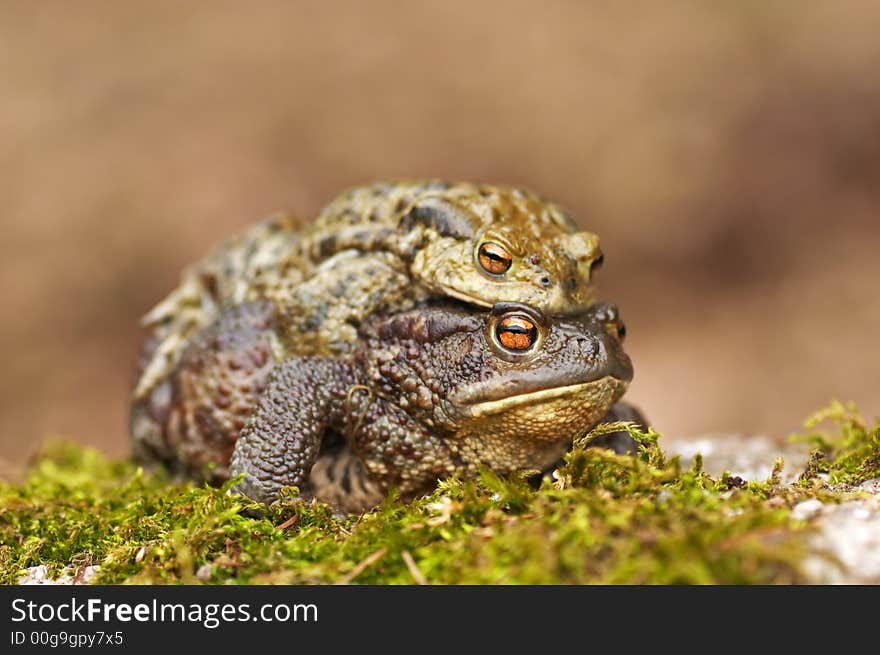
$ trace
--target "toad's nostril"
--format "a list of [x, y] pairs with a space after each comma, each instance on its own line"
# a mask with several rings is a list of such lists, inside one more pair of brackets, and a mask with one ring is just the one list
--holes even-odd
[[597, 353], [599, 346], [596, 340], [585, 337], [577, 337], [575, 343], [580, 355], [587, 358], [593, 358]]
[[552, 280], [547, 276], [543, 276], [539, 279], [539, 283], [543, 286], [548, 287], [552, 285]]

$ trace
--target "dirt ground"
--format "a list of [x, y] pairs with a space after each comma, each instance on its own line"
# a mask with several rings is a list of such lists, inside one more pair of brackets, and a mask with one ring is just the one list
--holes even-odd
[[622, 307], [637, 375], [628, 397], [644, 408], [658, 429], [675, 438], [715, 432], [761, 432], [783, 436], [832, 398], [857, 401], [867, 415], [880, 414], [880, 306], [877, 289], [880, 271], [880, 6], [870, 1], [699, 3], [523, 2], [235, 2], [3, 3], [0, 7], [0, 411], [0, 458], [15, 465], [47, 435], [69, 435], [115, 454], [127, 453], [126, 404], [140, 332], [137, 319], [174, 286], [181, 268], [231, 232], [281, 207], [309, 216], [340, 189], [376, 179], [430, 177], [522, 184], [568, 207], [583, 227], [600, 233], [607, 260], [599, 278], [602, 295]]

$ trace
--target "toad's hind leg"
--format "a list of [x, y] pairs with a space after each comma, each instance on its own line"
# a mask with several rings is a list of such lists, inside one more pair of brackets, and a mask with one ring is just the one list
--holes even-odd
[[359, 384], [352, 364], [340, 358], [314, 357], [293, 357], [277, 365], [268, 380], [267, 387], [235, 446], [231, 464], [231, 475], [245, 474], [234, 490], [260, 502], [271, 503], [277, 500], [279, 491], [286, 486], [306, 487], [323, 439], [329, 427], [338, 427], [345, 419], [348, 390]]
[[280, 309], [279, 326], [288, 355], [339, 355], [351, 352], [357, 342], [359, 325], [369, 316], [387, 310], [400, 311], [409, 308], [425, 291], [413, 284], [402, 262], [396, 257], [386, 252], [361, 253], [349, 249], [326, 260], [305, 281], [283, 290], [283, 296], [271, 297]]
[[135, 458], [143, 462], [160, 461], [179, 474], [220, 483], [228, 477], [228, 467], [235, 441], [265, 387], [270, 372], [278, 360], [277, 339], [274, 332], [275, 311], [271, 302], [252, 302], [229, 307], [209, 326], [194, 336], [170, 375], [145, 398], [135, 400], [131, 408], [130, 425]]

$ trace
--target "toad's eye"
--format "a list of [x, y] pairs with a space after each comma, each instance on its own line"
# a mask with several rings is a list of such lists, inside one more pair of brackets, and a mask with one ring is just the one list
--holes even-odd
[[599, 269], [601, 268], [604, 263], [604, 254], [600, 253], [598, 257], [591, 263], [590, 268], [590, 272], [591, 276]]
[[496, 338], [499, 344], [510, 351], [521, 352], [528, 350], [536, 343], [538, 336], [538, 329], [534, 322], [528, 318], [521, 316], [509, 316], [500, 320], [495, 329]]
[[508, 250], [504, 247], [496, 243], [490, 242], [486, 242], [479, 247], [478, 254], [478, 259], [481, 267], [490, 274], [497, 275], [502, 275], [509, 269], [512, 263], [512, 257]]

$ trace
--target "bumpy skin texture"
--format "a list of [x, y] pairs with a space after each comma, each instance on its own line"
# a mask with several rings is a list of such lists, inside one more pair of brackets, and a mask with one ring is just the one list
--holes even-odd
[[[179, 286], [143, 319], [152, 332], [147, 356], [133, 395], [135, 404], [143, 401], [170, 376], [195, 335], [213, 323], [225, 308], [245, 302], [269, 301], [275, 305], [282, 356], [344, 354], [352, 351], [361, 321], [375, 313], [404, 311], [429, 297], [446, 296], [487, 308], [500, 301], [521, 301], [553, 314], [575, 315], [585, 310], [594, 299], [591, 283], [593, 269], [602, 260], [596, 235], [579, 231], [565, 211], [523, 189], [434, 181], [379, 183], [349, 190], [332, 201], [309, 225], [287, 215], [272, 216], [222, 245], [186, 271]], [[485, 244], [500, 246], [509, 257], [507, 269], [500, 273], [490, 273], [480, 264], [479, 249]], [[134, 433], [135, 442], [145, 435]]]
[[239, 304], [224, 311], [212, 325], [198, 333], [184, 351], [174, 373], [142, 400], [132, 406], [131, 431], [142, 436], [135, 441], [135, 456], [142, 461], [160, 461], [180, 475], [219, 482], [228, 478], [228, 465], [234, 445], [259, 398], [266, 389], [267, 379], [279, 360], [274, 304], [265, 302]]
[[[545, 469], [555, 464], [574, 439], [601, 420], [624, 392], [633, 370], [621, 346], [616, 312], [604, 305], [577, 319], [550, 319], [526, 306], [505, 302], [488, 314], [451, 306], [421, 308], [368, 323], [362, 330], [363, 337], [353, 354], [335, 357], [294, 357], [281, 362], [270, 375], [266, 390], [235, 446], [230, 471], [245, 474], [238, 491], [266, 503], [276, 501], [282, 486], [295, 485], [324, 500], [329, 495], [346, 510], [353, 511], [372, 505], [391, 486], [409, 498], [429, 488], [437, 479], [451, 474], [474, 475], [481, 466], [503, 473], [524, 469]], [[499, 322], [511, 317], [525, 317], [538, 327], [536, 345], [524, 352], [511, 352], [494, 339]], [[333, 462], [341, 462], [349, 486], [368, 491], [354, 499], [333, 486]], [[322, 447], [328, 441], [337, 445], [322, 455]]]

